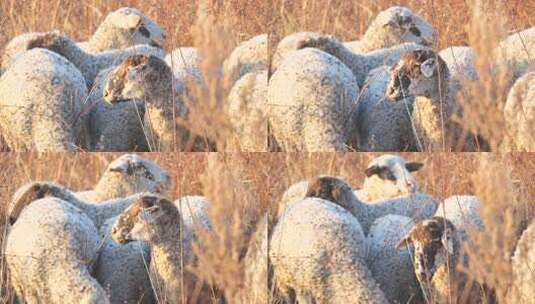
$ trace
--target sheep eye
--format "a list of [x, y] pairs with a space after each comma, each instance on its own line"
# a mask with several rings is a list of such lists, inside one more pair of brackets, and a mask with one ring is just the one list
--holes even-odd
[[421, 34], [420, 30], [417, 27], [413, 25], [413, 26], [410, 27], [409, 30], [411, 33], [418, 37], [422, 36], [421, 35]]
[[140, 26], [138, 29], [139, 31], [144, 37], [149, 38], [150, 38], [150, 33], [146, 27], [144, 26]]
[[396, 179], [393, 173], [387, 168], [382, 168], [379, 173], [379, 177], [382, 179], [386, 179], [391, 181], [395, 181]]

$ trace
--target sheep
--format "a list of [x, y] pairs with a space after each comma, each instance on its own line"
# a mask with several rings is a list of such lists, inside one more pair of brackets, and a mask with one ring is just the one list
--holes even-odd
[[124, 154], [109, 163], [94, 189], [75, 193], [78, 198], [84, 201], [92, 203], [96, 203], [128, 196], [133, 194], [142, 192], [161, 193], [166, 193], [170, 185], [170, 177], [168, 173], [156, 163], [152, 161], [135, 154]]
[[375, 220], [386, 215], [391, 214], [406, 216], [411, 218], [415, 221], [419, 221], [431, 217], [435, 212], [437, 208], [437, 202], [431, 197], [422, 193], [416, 193], [409, 195], [395, 198], [391, 198], [379, 200], [371, 204], [364, 203], [357, 198], [349, 185], [342, 179], [338, 177], [326, 176], [320, 176], [313, 179], [309, 184], [308, 190], [305, 197], [316, 197], [328, 200], [349, 210], [359, 221], [366, 236], [371, 226]]
[[533, 283], [535, 280], [535, 272], [533, 271], [533, 267], [535, 259], [535, 224], [531, 224], [522, 234], [521, 238], [517, 244], [516, 249], [512, 258], [512, 268], [513, 282], [512, 287], [517, 296], [513, 301], [519, 301], [523, 303], [533, 303], [535, 296], [535, 289]]
[[481, 231], [485, 228], [480, 214], [481, 206], [481, 202], [478, 197], [469, 195], [455, 195], [444, 200], [438, 207], [434, 216], [448, 219], [456, 228], [458, 235], [462, 241], [467, 241], [470, 232], [477, 231]]
[[88, 147], [87, 132], [87, 115], [83, 114], [87, 95], [87, 90], [83, 76], [75, 66], [59, 55], [43, 49], [34, 49], [19, 55], [9, 70], [0, 77], [0, 130], [5, 141], [12, 150], [19, 151], [33, 150], [40, 151], [74, 151]]
[[478, 71], [475, 66], [476, 62], [476, 55], [474, 49], [470, 47], [466, 46], [450, 46], [440, 51], [438, 54], [444, 61], [449, 69], [451, 78], [460, 82], [469, 80], [470, 81], [476, 81], [479, 79], [479, 75]]
[[122, 50], [111, 50], [93, 54], [87, 52], [81, 48], [71, 39], [66, 35], [58, 31], [51, 31], [53, 32], [38, 33], [31, 39], [26, 42], [23, 47], [18, 53], [14, 54], [11, 60], [4, 59], [9, 62], [17, 58], [19, 53], [35, 48], [45, 48], [61, 55], [71, 62], [80, 70], [86, 81], [88, 89], [92, 87], [95, 79], [101, 70], [114, 66], [130, 56], [136, 54], [147, 54], [156, 56], [163, 58], [166, 52], [159, 48], [147, 45], [138, 45]]
[[[122, 198], [96, 203], [90, 203], [80, 200], [74, 193], [62, 186], [48, 182], [32, 182], [21, 187], [16, 193], [12, 202], [8, 207], [8, 212], [11, 222], [15, 222], [21, 213], [33, 205], [33, 201], [45, 197], [55, 197], [64, 201], [82, 211], [92, 222], [101, 238], [98, 260], [94, 261], [95, 265], [94, 274], [95, 278], [110, 292], [109, 296], [113, 303], [121, 303], [143, 299], [143, 303], [150, 303], [152, 297], [149, 291], [150, 282], [144, 265], [150, 260], [148, 254], [148, 245], [141, 242], [136, 242], [124, 248], [120, 248], [108, 238], [111, 233], [111, 226], [121, 212], [140, 198], [154, 195], [147, 193], [138, 193]], [[121, 290], [116, 292], [113, 290]]]
[[535, 26], [522, 31], [514, 33], [510, 35], [500, 42], [498, 46], [494, 49], [495, 65], [499, 67], [504, 65], [509, 68], [511, 75], [511, 83], [513, 83], [528, 71], [529, 71], [532, 65], [532, 60], [533, 56], [530, 52], [535, 45]]
[[154, 303], [154, 297], [151, 283], [148, 271], [151, 260], [150, 253], [150, 248], [147, 243], [140, 241], [132, 242], [123, 246], [109, 239], [113, 225], [118, 217], [113, 217], [106, 220], [99, 230], [99, 234], [103, 242], [100, 251], [99, 258], [94, 271], [94, 276], [105, 290], [111, 303]]
[[[268, 151], [268, 134], [266, 105], [267, 101], [267, 92], [268, 74], [266, 69], [262, 71], [247, 73], [236, 82], [232, 88], [228, 97], [229, 106], [228, 110], [235, 133], [236, 150], [254, 152]], [[235, 146], [231, 143], [231, 147]]]
[[358, 220], [342, 207], [323, 199], [315, 198], [306, 198], [293, 203], [285, 209], [274, 228], [270, 242], [269, 258], [273, 266], [273, 281], [278, 291], [289, 301], [294, 294], [298, 303], [387, 303], [385, 296], [373, 278], [365, 263], [366, 239]]
[[461, 241], [457, 233], [456, 227], [447, 219], [436, 216], [416, 224], [411, 230], [398, 244], [397, 248], [414, 245], [414, 265], [416, 276], [422, 288], [426, 302], [441, 303], [481, 303], [485, 291], [483, 287], [476, 282], [470, 280], [466, 274], [456, 269], [461, 262], [466, 268], [468, 262], [465, 255], [462, 250]]
[[105, 84], [113, 68], [108, 68], [100, 72], [96, 78], [92, 89], [89, 94], [88, 101], [92, 108], [89, 114], [89, 128], [90, 148], [94, 151], [101, 151], [105, 152], [116, 151], [149, 151], [146, 135], [147, 130], [143, 127], [143, 119], [145, 112], [145, 104], [140, 100], [134, 100], [113, 105], [103, 100], [103, 93]]
[[193, 47], [180, 47], [165, 56], [165, 61], [172, 71], [175, 78], [180, 80], [183, 79], [192, 79], [201, 84], [205, 81], [200, 66], [202, 58], [200, 53], [198, 49]]
[[35, 200], [21, 212], [13, 226], [10, 227], [6, 242], [5, 257], [9, 272], [12, 285], [19, 300], [25, 303], [110, 303], [103, 288], [91, 275], [94, 264], [98, 257], [98, 249], [101, 242], [98, 232], [93, 222], [83, 211], [66, 201], [53, 197], [46, 197]]
[[297, 32], [286, 37], [279, 42], [272, 59], [272, 70], [274, 74], [284, 58], [293, 51], [309, 47], [316, 48], [321, 50], [337, 58], [345, 64], [354, 74], [359, 87], [362, 87], [369, 72], [373, 69], [383, 65], [392, 65], [398, 62], [402, 55], [409, 51], [421, 49], [426, 49], [426, 47], [415, 43], [406, 43], [387, 48], [380, 49], [366, 54], [356, 54], [352, 52], [333, 36], [320, 34], [311, 32]]
[[395, 248], [399, 242], [410, 230], [415, 225], [411, 218], [397, 215], [386, 215], [376, 220], [371, 227], [368, 236], [367, 264], [374, 278], [384, 292], [386, 297], [390, 303], [401, 303], [424, 302], [417, 300], [421, 297], [419, 284], [415, 275], [411, 257], [413, 253], [406, 251], [400, 251]]
[[[118, 244], [125, 244], [133, 240], [143, 240], [151, 244], [151, 257], [150, 272], [153, 281], [157, 282], [154, 287], [156, 295], [160, 301], [168, 303], [179, 303], [184, 295], [191, 300], [191, 295], [187, 292], [194, 291], [197, 279], [194, 274], [182, 268], [182, 265], [190, 265], [195, 262], [191, 247], [191, 227], [180, 224], [183, 220], [177, 207], [170, 201], [158, 195], [154, 195], [150, 197], [144, 197], [133, 204], [118, 217], [112, 228], [112, 237]], [[210, 299], [210, 295], [202, 293], [198, 296], [206, 300]], [[182, 273], [185, 281], [181, 284]], [[183, 231], [184, 241], [181, 237]]]
[[[111, 303], [153, 303], [154, 299], [151, 282], [149, 275], [149, 267], [151, 259], [150, 250], [150, 244], [144, 241], [132, 241], [125, 244], [119, 244], [112, 240], [106, 240], [101, 252], [95, 274], [98, 280], [109, 293]], [[174, 203], [180, 212], [184, 226], [188, 228], [184, 237], [187, 240], [193, 240], [196, 236], [188, 233], [200, 227], [201, 229], [211, 230], [211, 224], [208, 218], [207, 211], [209, 204], [205, 197], [197, 196], [186, 196], [175, 202]], [[111, 235], [113, 230], [113, 226], [120, 216], [116, 216], [107, 220], [104, 225], [100, 228], [100, 233], [103, 238]]]
[[392, 69], [390, 80], [387, 90], [387, 95], [392, 101], [396, 102], [408, 96], [414, 96], [413, 117], [416, 133], [422, 144], [422, 151], [433, 151], [452, 150], [475, 151], [479, 148], [477, 138], [452, 119], [454, 115], [462, 117], [462, 109], [456, 101], [455, 92], [451, 88], [450, 73], [445, 61], [432, 50], [415, 50], [407, 53]]
[[260, 34], [242, 43], [232, 51], [232, 52], [223, 64], [224, 73], [236, 81], [246, 74], [249, 73], [268, 69], [268, 34]]
[[366, 31], [361, 40], [353, 41], [344, 43], [350, 50], [356, 53], [367, 53], [378, 49], [391, 47], [403, 43], [410, 42], [430, 46], [435, 44], [437, 36], [434, 29], [426, 20], [414, 13], [409, 8], [398, 6], [393, 6], [379, 13], [375, 18]]
[[524, 151], [531, 152], [535, 151], [535, 137], [533, 134], [535, 123], [535, 103], [534, 92], [531, 88], [535, 83], [535, 72], [531, 72], [525, 74], [517, 80], [509, 92], [507, 98], [504, 108], [504, 112], [507, 135], [510, 137], [511, 147], [505, 147], [505, 152], [516, 151]]
[[364, 172], [366, 176], [362, 188], [354, 192], [358, 199], [367, 203], [371, 203], [378, 200], [398, 197], [406, 195], [410, 195], [418, 191], [419, 186], [417, 181], [411, 173], [418, 171], [425, 165], [419, 162], [410, 162], [397, 155], [386, 154], [370, 160]]
[[354, 76], [351, 72], [341, 61], [330, 55], [316, 49], [307, 48], [290, 53], [283, 60], [280, 66], [269, 80], [267, 97], [268, 103], [268, 115], [273, 134], [279, 145], [286, 151], [346, 151], [353, 140], [355, 126], [355, 108], [359, 89]]
[[135, 45], [147, 44], [160, 48], [164, 46], [166, 38], [166, 32], [155, 22], [135, 8], [127, 7], [122, 7], [108, 14], [99, 26], [96, 31], [88, 41], [78, 44], [89, 53], [96, 53], [113, 49], [125, 49]]
[[357, 108], [357, 120], [359, 124], [358, 133], [358, 151], [416, 151], [418, 147], [411, 120], [414, 98], [408, 97], [397, 103], [392, 103], [385, 94], [389, 79], [391, 69], [387, 66], [381, 66], [370, 71], [363, 86]]
[[187, 83], [174, 80], [171, 70], [163, 60], [155, 56], [139, 55], [132, 55], [111, 72], [106, 83], [103, 95], [105, 101], [114, 104], [134, 99], [140, 99], [146, 102], [145, 108], [144, 125], [148, 129], [147, 134], [148, 143], [151, 150], [166, 151], [173, 151], [175, 147], [183, 149], [193, 142], [193, 149], [207, 149], [205, 144], [191, 137], [186, 127], [175, 124], [176, 119], [186, 120], [188, 110], [183, 99], [186, 98]]
[[21, 213], [31, 202], [41, 198], [50, 196], [58, 198], [69, 203], [83, 212], [89, 217], [97, 228], [102, 226], [107, 219], [112, 218], [118, 215], [134, 201], [138, 198], [148, 194], [144, 193], [138, 193], [125, 197], [98, 203], [99, 204], [85, 202], [77, 197], [76, 193], [56, 183], [44, 181], [36, 181], [24, 185], [17, 190], [12, 201], [8, 207], [9, 221], [14, 223]]

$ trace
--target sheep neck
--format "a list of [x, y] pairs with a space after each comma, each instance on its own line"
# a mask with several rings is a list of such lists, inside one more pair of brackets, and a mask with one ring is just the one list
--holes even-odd
[[146, 125], [148, 129], [149, 137], [149, 145], [153, 149], [164, 151], [171, 151], [174, 146], [174, 135], [177, 127], [175, 123], [177, 117], [184, 117], [184, 114], [180, 106], [180, 102], [175, 101], [181, 96], [173, 96], [171, 87], [166, 88], [162, 88], [157, 94], [153, 94], [147, 98], [146, 107], [146, 111], [144, 119]]
[[184, 275], [185, 270], [183, 266], [187, 263], [188, 259], [187, 255], [183, 250], [182, 242], [183, 236], [180, 234], [179, 219], [170, 222], [165, 228], [165, 233], [157, 235], [151, 242], [151, 271], [157, 280], [156, 284], [160, 286], [163, 291], [164, 296], [171, 301], [179, 301], [181, 293], [181, 279]]
[[97, 75], [88, 75], [88, 71], [94, 70], [92, 66], [94, 60], [92, 55], [86, 52], [70, 39], [67, 39], [61, 46], [61, 48], [57, 51], [64, 57], [77, 67], [86, 79], [86, 81], [90, 81]]
[[341, 61], [351, 70], [353, 74], [356, 78], [358, 84], [361, 85], [364, 81], [369, 71], [369, 64], [365, 56], [358, 54], [352, 52], [351, 50], [344, 46], [341, 46], [337, 51], [337, 58]]
[[418, 136], [422, 137], [423, 147], [424, 151], [429, 149], [433, 151], [439, 151], [450, 146], [446, 141], [446, 146], [443, 145], [443, 141], [448, 139], [443, 137], [450, 135], [448, 131], [451, 129], [451, 117], [453, 113], [453, 101], [448, 90], [449, 81], [449, 77], [444, 77], [441, 81], [439, 86], [429, 95], [424, 95], [416, 96], [414, 106], [413, 115]]

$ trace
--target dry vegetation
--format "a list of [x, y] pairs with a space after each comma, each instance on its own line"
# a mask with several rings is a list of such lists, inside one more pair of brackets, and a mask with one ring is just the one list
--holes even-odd
[[[364, 178], [364, 170], [368, 162], [380, 154], [290, 154], [273, 153], [229, 154], [200, 153], [160, 154], [150, 153], [143, 156], [157, 162], [170, 172], [174, 182], [169, 196], [174, 199], [184, 195], [195, 194], [205, 194], [212, 202], [214, 207], [210, 212], [216, 235], [202, 235], [203, 245], [196, 250], [201, 262], [199, 268], [194, 270], [205, 280], [219, 286], [226, 297], [238, 302], [246, 291], [243, 279], [243, 254], [259, 217], [269, 210], [276, 211], [277, 202], [284, 190], [294, 182], [321, 174], [345, 176], [354, 188], [360, 187]], [[525, 219], [532, 215], [535, 193], [535, 158], [528, 153], [499, 155], [468, 153], [402, 154], [408, 159], [426, 162], [426, 166], [417, 176], [423, 190], [441, 199], [456, 194], [476, 194], [486, 202], [483, 215], [490, 232], [476, 238], [472, 254], [481, 257], [469, 272], [492, 286], [507, 290], [510, 277], [509, 255], [517, 239], [519, 227], [526, 225]], [[77, 190], [90, 188], [95, 184], [106, 164], [120, 154], [23, 154], [5, 153], [0, 155], [1, 176], [0, 183], [3, 187], [0, 196], [3, 207], [17, 188], [28, 181], [41, 180], [51, 180]], [[2, 266], [4, 298], [9, 294], [5, 279], [5, 268]], [[481, 163], [483, 158], [493, 158], [493, 162], [482, 167]]]

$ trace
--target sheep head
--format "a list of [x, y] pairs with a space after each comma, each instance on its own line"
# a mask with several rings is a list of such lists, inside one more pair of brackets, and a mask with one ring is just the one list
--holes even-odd
[[125, 244], [131, 241], [138, 240], [148, 241], [156, 243], [164, 239], [166, 235], [180, 229], [180, 215], [178, 210], [172, 202], [161, 196], [154, 194], [144, 194], [129, 207], [120, 214], [112, 227], [112, 239], [121, 244]]
[[352, 206], [355, 198], [350, 185], [341, 178], [337, 177], [329, 176], [321, 176], [316, 178], [309, 182], [308, 190], [305, 197], [314, 197], [319, 198], [330, 201], [342, 207], [347, 210], [351, 211], [354, 206]]
[[372, 191], [380, 192], [382, 197], [394, 197], [411, 194], [418, 191], [419, 186], [417, 181], [411, 173], [420, 170], [425, 164], [418, 162], [409, 162], [399, 156], [387, 154], [374, 159], [368, 164], [368, 166], [364, 172], [366, 176], [364, 183], [363, 188]]
[[161, 94], [165, 90], [171, 90], [172, 86], [172, 72], [165, 62], [161, 59], [155, 56], [142, 55], [138, 54], [129, 57], [121, 64], [110, 73], [106, 82], [103, 95], [104, 100], [112, 104], [137, 99], [144, 99], [153, 95]]
[[[121, 192], [130, 194], [142, 192], [149, 192], [165, 194], [170, 186], [171, 180], [166, 171], [157, 164], [149, 160], [143, 158], [135, 154], [125, 154], [110, 163], [106, 169], [101, 180], [104, 187], [108, 186], [110, 176], [119, 182], [115, 183], [111, 186], [115, 187], [119, 186], [123, 188]], [[101, 186], [99, 181], [98, 189]]]
[[446, 64], [440, 56], [432, 50], [427, 49], [425, 50], [418, 50], [407, 52], [396, 65], [392, 66], [391, 71], [390, 81], [388, 85], [386, 95], [393, 101], [398, 101], [410, 96], [419, 96], [432, 97], [440, 92], [444, 92], [449, 80], [449, 71]]
[[418, 279], [424, 286], [432, 281], [433, 276], [438, 269], [442, 267], [451, 267], [453, 270], [459, 254], [460, 244], [457, 235], [456, 229], [450, 221], [441, 217], [433, 217], [433, 218], [425, 220], [415, 225], [403, 239], [398, 243], [397, 248], [401, 248], [405, 246], [413, 245], [415, 250], [414, 255], [414, 266], [416, 275]]
[[136, 45], [146, 44], [158, 47], [163, 47], [166, 39], [166, 32], [157, 24], [138, 10], [134, 8], [126, 7], [118, 9], [107, 16], [103, 23], [102, 27], [108, 27], [108, 35], [111, 34], [113, 36], [108, 41], [114, 41], [119, 44], [109, 48], [121, 48]]

